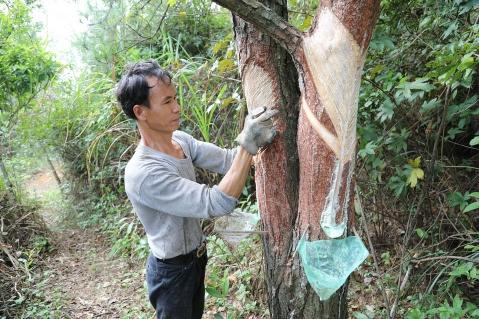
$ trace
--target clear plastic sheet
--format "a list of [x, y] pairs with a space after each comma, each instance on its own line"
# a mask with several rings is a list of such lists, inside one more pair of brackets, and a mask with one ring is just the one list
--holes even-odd
[[251, 232], [255, 230], [257, 224], [260, 219], [259, 214], [248, 213], [236, 210], [234, 212], [228, 215], [218, 218], [215, 222], [214, 231], [221, 238], [231, 246], [235, 247], [244, 239], [251, 235], [250, 231]]

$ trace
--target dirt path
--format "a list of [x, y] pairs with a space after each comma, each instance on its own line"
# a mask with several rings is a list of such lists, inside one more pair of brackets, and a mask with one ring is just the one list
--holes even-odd
[[143, 286], [144, 278], [144, 265], [130, 263], [124, 259], [109, 257], [110, 245], [104, 235], [94, 230], [86, 230], [75, 227], [60, 225], [61, 221], [62, 196], [56, 181], [48, 169], [43, 169], [26, 182], [27, 190], [42, 201], [43, 205], [40, 211], [52, 232], [52, 242], [54, 250], [45, 261], [44, 273], [45, 283], [45, 294], [54, 309], [53, 318], [150, 318], [154, 315], [148, 305]]
[[105, 239], [99, 234], [92, 231], [76, 230], [65, 230], [57, 236], [55, 245], [57, 252], [49, 258], [46, 262], [51, 272], [47, 282], [50, 294], [54, 298], [61, 297], [62, 309], [61, 308], [62, 317], [75, 318], [137, 318], [136, 314], [145, 313], [150, 309], [145, 308], [143, 285], [143, 270], [138, 265], [130, 264], [122, 260], [108, 258], [109, 247]]

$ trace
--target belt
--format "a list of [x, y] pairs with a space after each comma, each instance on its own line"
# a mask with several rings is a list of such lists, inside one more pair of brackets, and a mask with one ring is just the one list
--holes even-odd
[[206, 242], [202, 242], [197, 248], [190, 252], [189, 253], [170, 258], [164, 259], [155, 258], [159, 261], [168, 264], [185, 264], [190, 262], [195, 258], [200, 258], [204, 256], [206, 252]]

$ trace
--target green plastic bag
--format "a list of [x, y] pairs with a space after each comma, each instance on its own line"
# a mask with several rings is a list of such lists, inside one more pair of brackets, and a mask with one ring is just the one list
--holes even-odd
[[311, 242], [301, 239], [298, 244], [298, 250], [308, 281], [319, 296], [322, 301], [329, 299], [345, 282], [350, 274], [366, 259], [369, 253], [360, 238], [356, 236], [351, 236], [344, 239], [340, 239], [320, 240]]

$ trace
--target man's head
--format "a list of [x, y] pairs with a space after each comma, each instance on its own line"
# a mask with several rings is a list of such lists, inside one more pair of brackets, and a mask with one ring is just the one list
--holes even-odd
[[156, 85], [150, 85], [157, 80], [166, 86], [171, 85], [171, 75], [160, 67], [156, 61], [152, 60], [139, 62], [129, 67], [122, 77], [117, 87], [116, 93], [117, 99], [121, 106], [124, 112], [129, 118], [137, 120], [137, 116], [135, 114], [135, 105], [142, 106], [149, 108], [150, 106], [150, 90]]

